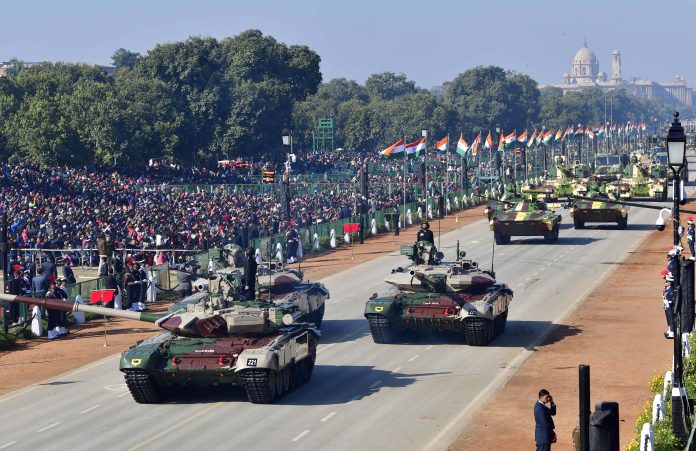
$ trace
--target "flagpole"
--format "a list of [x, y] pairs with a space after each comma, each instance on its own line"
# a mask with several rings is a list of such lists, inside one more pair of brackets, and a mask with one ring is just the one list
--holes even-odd
[[[403, 172], [403, 206], [404, 228], [406, 228], [407, 223], [406, 200], [406, 176], [407, 178], [406, 163], [407, 157], [405, 147], [404, 149]], [[405, 142], [405, 137], [404, 139], [404, 144]]]

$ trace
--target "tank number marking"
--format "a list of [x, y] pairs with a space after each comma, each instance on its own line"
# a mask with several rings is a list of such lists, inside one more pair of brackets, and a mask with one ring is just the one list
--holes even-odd
[[253, 358], [249, 358], [248, 360], [247, 358], [247, 366], [254, 367], [258, 366], [257, 365], [257, 359]]
[[477, 313], [478, 312], [474, 309], [469, 309], [468, 312], [469, 315], [476, 315]]
[[381, 306], [377, 306], [376, 308], [375, 306], [375, 311], [377, 312], [381, 312], [385, 309]]
[[142, 361], [143, 360], [138, 358], [134, 358], [132, 359], [131, 360], [131, 365], [136, 366], [140, 365], [140, 364]]
[[215, 351], [212, 349], [202, 349], [200, 350], [194, 350], [194, 352], [201, 353], [212, 353]]

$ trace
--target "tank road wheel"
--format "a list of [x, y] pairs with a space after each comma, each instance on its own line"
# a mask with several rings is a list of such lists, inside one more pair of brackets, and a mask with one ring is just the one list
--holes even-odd
[[162, 398], [162, 390], [144, 370], [129, 370], [125, 372], [125, 382], [133, 398], [138, 403], [145, 404], [158, 403]]
[[380, 344], [387, 344], [396, 343], [398, 336], [398, 334], [394, 327], [387, 318], [379, 315], [372, 315], [368, 317], [368, 322], [371, 334], [374, 342]]
[[575, 216], [573, 220], [574, 222], [574, 228], [577, 229], [583, 229], [585, 224], [584, 223], [583, 221], [576, 217]]
[[628, 220], [627, 216], [625, 217], [620, 217], [618, 221], [617, 222], [618, 229], [622, 230], [626, 229], [627, 225], [627, 220]]
[[278, 376], [274, 370], [262, 369], [246, 369], [241, 375], [246, 392], [250, 402], [257, 404], [268, 404], [274, 402], [278, 394], [276, 389], [278, 384], [277, 380], [283, 380]]
[[465, 338], [468, 344], [474, 346], [484, 346], [489, 344], [494, 333], [493, 321], [483, 318], [473, 318], [465, 321], [464, 334], [465, 332]]
[[557, 224], [554, 228], [554, 237], [553, 241], [556, 242], [558, 241], [560, 232], [560, 226], [558, 225]]
[[495, 231], [494, 234], [495, 243], [498, 245], [504, 245], [509, 243], [511, 238], [512, 237], [502, 234], [502, 232]]

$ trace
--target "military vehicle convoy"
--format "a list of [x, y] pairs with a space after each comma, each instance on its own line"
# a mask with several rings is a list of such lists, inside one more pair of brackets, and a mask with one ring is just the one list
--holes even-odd
[[577, 162], [573, 164], [569, 164], [563, 156], [558, 155], [554, 158], [554, 162], [550, 172], [550, 178], [546, 180], [538, 186], [533, 186], [529, 185], [523, 188], [522, 192], [525, 194], [535, 194], [536, 200], [543, 201], [553, 201], [573, 195], [579, 195], [578, 189], [581, 189], [590, 172], [589, 167], [585, 164]]
[[301, 321], [321, 323], [322, 307], [329, 294], [322, 284], [297, 281], [293, 284], [281, 280], [255, 300], [200, 292], [171, 307], [167, 313], [161, 315], [118, 310], [49, 299], [39, 299], [8, 295], [0, 295], [1, 300], [36, 305], [56, 310], [93, 313], [110, 317], [119, 317], [158, 324], [165, 331], [126, 350], [120, 358], [120, 369], [124, 374], [126, 383], [135, 401], [139, 403], [155, 403], [164, 399], [169, 389], [175, 386], [202, 386], [235, 385], [243, 387], [251, 403], [272, 403], [291, 390], [307, 382], [312, 374], [320, 332], [315, 324]]
[[558, 241], [560, 225], [562, 217], [549, 208], [545, 202], [525, 200], [512, 204], [506, 203], [508, 208], [496, 213], [489, 222], [490, 230], [494, 232], [495, 243], [499, 245], [509, 244], [512, 236], [543, 236], [546, 243], [552, 243]]
[[632, 155], [629, 164], [626, 169], [626, 177], [621, 180], [622, 183], [626, 183], [629, 187], [628, 193], [620, 196], [624, 198], [638, 197], [645, 198], [652, 198], [658, 201], [665, 201], [667, 197], [668, 183], [666, 175], [662, 168], [646, 162], [641, 161], [638, 155]]
[[593, 198], [592, 200], [584, 199], [574, 199], [570, 210], [570, 214], [573, 219], [574, 229], [580, 229], [584, 228], [585, 224], [590, 222], [595, 223], [609, 223], [616, 222], [618, 229], [626, 229], [628, 221], [628, 207], [618, 204], [605, 202], [604, 199], [609, 200], [609, 196], [603, 193], [593, 191], [584, 196]]
[[398, 343], [405, 331], [446, 331], [462, 334], [469, 345], [486, 346], [505, 329], [509, 305], [514, 294], [507, 285], [497, 282], [493, 272], [480, 269], [476, 262], [465, 258], [466, 254], [462, 251], [455, 262], [442, 262], [443, 255], [429, 243], [420, 242], [413, 246], [403, 244], [401, 253], [410, 257], [414, 264], [405, 268], [400, 267], [393, 269], [391, 275], [384, 280], [398, 289], [396, 294], [383, 296], [373, 295], [366, 303], [364, 314], [369, 324], [371, 334], [375, 343]]

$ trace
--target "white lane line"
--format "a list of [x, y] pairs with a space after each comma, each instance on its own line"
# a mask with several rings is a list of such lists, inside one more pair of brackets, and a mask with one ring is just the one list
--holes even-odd
[[130, 392], [127, 392], [120, 394], [116, 397], [118, 398], [122, 398], [122, 397], [130, 395]]
[[19, 442], [15, 441], [12, 441], [10, 442], [9, 442], [0, 446], [0, 450], [7, 448]]
[[50, 424], [47, 426], [36, 431], [37, 432], [43, 432], [48, 430], [61, 424], [60, 420], [59, 422], [57, 422]]
[[398, 372], [401, 368], [402, 367], [397, 367], [391, 371], [394, 373]]
[[539, 273], [539, 271], [538, 271], [534, 273], [533, 274], [532, 276], [534, 277], [538, 275]]
[[560, 256], [556, 258], [552, 261], [555, 262], [559, 261], [559, 260], [561, 257]]
[[333, 411], [319, 421], [324, 422], [326, 422], [327, 421], [335, 415], [338, 413], [335, 411]]
[[426, 351], [431, 349], [435, 346], [434, 345], [430, 345], [425, 348]]
[[409, 359], [408, 358], [408, 362], [411, 362], [415, 360], [419, 357], [418, 353], [417, 355], [415, 355]]
[[543, 272], [546, 268], [547, 267], [541, 267], [538, 272]]
[[91, 407], [79, 412], [80, 415], [90, 412], [100, 407], [101, 405], [102, 404], [98, 404]]
[[525, 282], [527, 282], [531, 280], [531, 277], [527, 277], [525, 280]]
[[375, 388], [381, 384], [382, 382], [382, 380], [377, 380], [379, 381], [376, 381], [368, 387], [371, 389]]
[[291, 442], [295, 442], [300, 440], [301, 439], [311, 431], [309, 430], [305, 430], [299, 434], [291, 440]]

